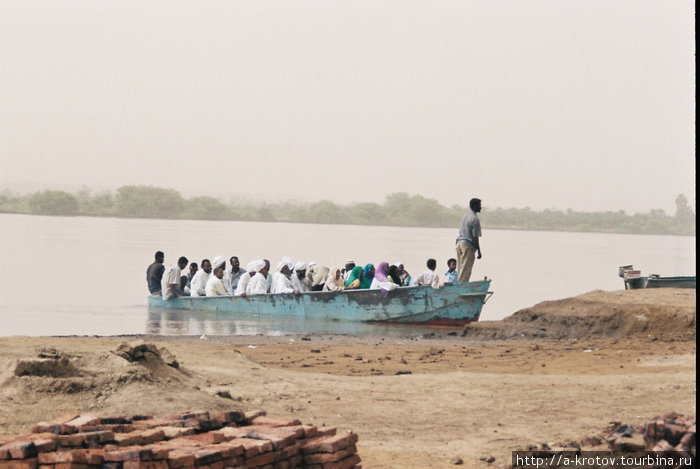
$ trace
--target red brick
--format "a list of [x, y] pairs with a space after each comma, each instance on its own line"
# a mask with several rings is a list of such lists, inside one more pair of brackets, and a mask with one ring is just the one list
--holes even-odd
[[195, 411], [185, 411], [170, 415], [170, 416], [165, 417], [169, 419], [181, 420], [185, 420], [193, 418], [198, 419], [210, 419], [210, 414], [206, 411], [197, 410]]
[[191, 452], [179, 450], [172, 450], [168, 455], [168, 464], [170, 469], [174, 469], [184, 467], [194, 466], [195, 460], [194, 456]]
[[270, 441], [275, 449], [283, 448], [292, 444], [303, 436], [303, 430], [299, 427], [265, 427], [256, 426], [252, 427], [249, 427], [250, 429], [246, 436], [249, 438], [266, 440]]
[[273, 463], [276, 459], [279, 454], [278, 452], [268, 452], [246, 460], [245, 463], [248, 467], [262, 466]]
[[214, 449], [198, 449], [193, 452], [195, 460], [195, 464], [198, 466], [207, 465], [219, 461], [223, 460], [223, 451]]
[[673, 446], [668, 443], [668, 442], [664, 440], [660, 440], [652, 449], [652, 451], [659, 452], [669, 452], [674, 450]]
[[63, 447], [80, 447], [84, 445], [86, 441], [85, 434], [77, 433], [76, 434], [64, 435], [60, 435], [56, 438], [56, 442], [58, 446]]
[[21, 440], [8, 443], [2, 447], [4, 450], [8, 451], [11, 459], [26, 459], [35, 456], [37, 453], [37, 449], [35, 443], [32, 441]]
[[337, 429], [334, 427], [324, 427], [326, 428], [322, 428], [318, 429], [318, 432], [316, 436], [332, 436], [337, 434]]
[[183, 421], [179, 420], [169, 419], [147, 419], [149, 420], [135, 421], [131, 424], [135, 430], [145, 430], [154, 428], [167, 426], [172, 427], [183, 427], [184, 425]]
[[123, 465], [123, 469], [169, 469], [167, 461], [125, 461]]
[[304, 437], [308, 439], [313, 437], [317, 435], [319, 431], [317, 427], [316, 426], [308, 425], [302, 425], [302, 427], [304, 431]]
[[101, 466], [103, 462], [104, 458], [104, 449], [91, 449], [86, 451], [87, 456], [89, 465], [97, 466]]
[[82, 415], [76, 418], [65, 423], [67, 426], [77, 428], [84, 425], [95, 425], [100, 423], [100, 417], [92, 415], [86, 414], [87, 415]]
[[89, 425], [81, 426], [79, 429], [80, 432], [89, 432], [106, 431], [110, 431], [114, 433], [127, 433], [135, 430], [135, 427], [131, 424], [99, 424], [97, 425]]
[[32, 433], [40, 433], [47, 432], [56, 434], [60, 434], [66, 431], [77, 431], [74, 429], [69, 429], [66, 425], [66, 423], [79, 417], [79, 414], [67, 414], [46, 422], [41, 422], [34, 426], [31, 430]]
[[55, 438], [49, 438], [51, 439], [44, 438], [33, 440], [36, 447], [37, 453], [41, 453], [53, 451], [57, 448]]
[[33, 458], [29, 459], [19, 460], [14, 460], [0, 461], [0, 469], [36, 469], [38, 465], [37, 458]]
[[323, 452], [332, 453], [352, 445], [358, 441], [358, 435], [350, 431], [349, 433], [336, 435], [324, 438], [317, 447], [319, 452]]
[[212, 419], [220, 420], [229, 423], [236, 423], [236, 424], [244, 422], [246, 419], [245, 413], [241, 411], [227, 411], [229, 412], [224, 412], [216, 414], [217, 415], [212, 416]]
[[55, 469], [89, 469], [89, 467], [87, 464], [77, 463], [59, 463], [54, 466]]
[[220, 443], [227, 440], [224, 434], [219, 433], [215, 432], [208, 432], [210, 433], [205, 433], [186, 436], [182, 438], [195, 441], [201, 444], [206, 445]]
[[238, 440], [245, 449], [245, 455], [246, 459], [257, 456], [259, 454], [268, 452], [272, 450], [272, 445], [269, 441], [261, 440], [257, 440], [251, 439], [243, 438]]
[[347, 458], [340, 461], [323, 464], [323, 469], [349, 469], [361, 462], [361, 458], [357, 454], [353, 454]]
[[264, 415], [256, 417], [252, 420], [252, 425], [264, 425], [273, 427], [290, 426], [297, 426], [302, 424], [298, 419], [280, 418], [272, 417]]
[[304, 462], [308, 464], [322, 464], [326, 463], [339, 461], [357, 452], [356, 446], [353, 445], [349, 447], [339, 451], [332, 453], [318, 453], [308, 454], [304, 456]]
[[263, 416], [267, 414], [265, 410], [259, 409], [255, 409], [257, 410], [253, 410], [246, 412], [245, 413], [245, 421], [250, 422], [256, 418], [260, 416]]
[[114, 451], [105, 451], [104, 456], [104, 461], [107, 462], [132, 461], [138, 461], [140, 458], [140, 447], [134, 446], [129, 447], [125, 447]]
[[182, 436], [185, 436], [194, 434], [194, 430], [192, 428], [178, 427], [174, 427], [168, 426], [166, 427], [160, 427], [158, 428], [164, 432], [164, 439], [168, 440]]
[[39, 463], [44, 464], [54, 464], [67, 462], [71, 462], [84, 464], [88, 464], [88, 452], [85, 450], [69, 450], [67, 451], [44, 453], [39, 454], [38, 459]]

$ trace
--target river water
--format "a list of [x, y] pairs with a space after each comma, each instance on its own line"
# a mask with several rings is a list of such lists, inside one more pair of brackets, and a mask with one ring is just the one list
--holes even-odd
[[[440, 275], [446, 270], [446, 259], [455, 256], [454, 243], [458, 228], [449, 229], [211, 221], [60, 217], [0, 214], [0, 336], [25, 335], [214, 334], [257, 334], [280, 335], [289, 332], [320, 332], [362, 334], [425, 334], [426, 328], [309, 321], [270, 321], [252, 317], [232, 318], [226, 315], [179, 313], [148, 313], [146, 303], [145, 271], [157, 249], [165, 252], [167, 265], [183, 255], [199, 263], [202, 258], [237, 255], [243, 265], [255, 258], [269, 258], [274, 266], [282, 256], [329, 266], [342, 266], [349, 257], [362, 264], [400, 261], [414, 277], [421, 273], [429, 256], [437, 259]], [[484, 307], [481, 320], [497, 320], [538, 302], [568, 297], [597, 289], [615, 290], [624, 288], [617, 267], [631, 263], [644, 272], [665, 275], [695, 275], [695, 237], [491, 230], [484, 227], [482, 242], [483, 259], [476, 261], [472, 279], [491, 278], [494, 294]]]

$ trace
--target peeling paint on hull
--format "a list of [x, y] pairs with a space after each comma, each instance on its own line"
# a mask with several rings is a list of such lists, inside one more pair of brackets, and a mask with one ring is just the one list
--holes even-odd
[[385, 298], [379, 290], [351, 290], [340, 292], [311, 292], [298, 295], [290, 294], [271, 294], [246, 297], [183, 297], [164, 300], [159, 297], [148, 297], [148, 306], [150, 311], [167, 310], [177, 310], [211, 312], [289, 318], [337, 320], [360, 322], [389, 322], [427, 324], [461, 324], [478, 320], [483, 306], [489, 296], [490, 280], [486, 280], [448, 285], [436, 290], [428, 286], [403, 287], [390, 292]]

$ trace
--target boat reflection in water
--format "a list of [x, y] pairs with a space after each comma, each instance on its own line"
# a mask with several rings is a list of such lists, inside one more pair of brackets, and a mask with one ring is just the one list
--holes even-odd
[[438, 330], [450, 330], [461, 331], [461, 327], [453, 327], [447, 328], [440, 326], [369, 323], [316, 319], [284, 318], [273, 318], [239, 314], [234, 317], [230, 313], [179, 311], [172, 310], [164, 311], [148, 311], [148, 318], [146, 326], [146, 333], [156, 335], [255, 335], [278, 336], [293, 334], [324, 334], [368, 336], [418, 336]]

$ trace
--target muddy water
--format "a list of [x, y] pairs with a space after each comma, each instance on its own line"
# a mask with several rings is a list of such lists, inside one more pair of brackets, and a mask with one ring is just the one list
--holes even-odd
[[[329, 321], [269, 321], [251, 317], [234, 319], [224, 315], [195, 315], [184, 313], [148, 313], [146, 306], [145, 271], [157, 249], [165, 252], [167, 265], [183, 254], [196, 263], [207, 257], [238, 255], [243, 264], [254, 258], [269, 258], [274, 265], [283, 256], [330, 266], [342, 266], [349, 257], [362, 264], [401, 261], [411, 273], [418, 276], [430, 256], [438, 260], [439, 272], [444, 273], [446, 260], [453, 256], [457, 229], [407, 228], [300, 224], [171, 220], [147, 220], [77, 217], [46, 217], [0, 213], [0, 335], [106, 335], [151, 333], [158, 334], [259, 334], [278, 335], [290, 332], [320, 332], [362, 334], [425, 334], [424, 328], [351, 324]], [[491, 277], [494, 294], [484, 307], [481, 320], [499, 319], [537, 302], [580, 294], [596, 289], [616, 290], [624, 287], [616, 271], [620, 265], [633, 264], [645, 272], [666, 275], [695, 275], [695, 237], [490, 230], [484, 226], [482, 245], [484, 257], [476, 262], [473, 278]]]

